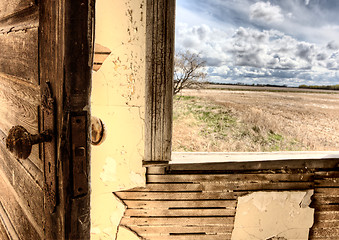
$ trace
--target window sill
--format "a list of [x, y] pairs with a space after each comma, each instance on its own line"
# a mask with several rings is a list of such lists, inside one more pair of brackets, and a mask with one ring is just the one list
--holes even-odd
[[203, 163], [210, 163], [233, 162], [250, 162], [265, 161], [288, 160], [327, 159], [334, 159], [339, 158], [339, 151], [301, 151], [297, 152], [295, 151], [293, 152], [172, 152], [172, 158], [169, 164], [180, 164]]

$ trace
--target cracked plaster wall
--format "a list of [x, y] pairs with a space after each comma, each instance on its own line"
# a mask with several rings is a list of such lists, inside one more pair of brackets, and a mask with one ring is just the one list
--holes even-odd
[[105, 124], [107, 131], [106, 140], [101, 145], [92, 147], [91, 168], [91, 186], [92, 190], [91, 201], [91, 239], [117, 239], [122, 240], [127, 239], [132, 240], [136, 237], [127, 230], [123, 229], [117, 233], [117, 228], [125, 207], [113, 196], [112, 191], [127, 189], [145, 184], [144, 168], [141, 166], [144, 155], [144, 123], [145, 101], [145, 43], [146, 39], [145, 28], [145, 0], [96, 0], [96, 17], [95, 42], [110, 49], [111, 53], [97, 72], [93, 72], [92, 101], [92, 115], [100, 118]]

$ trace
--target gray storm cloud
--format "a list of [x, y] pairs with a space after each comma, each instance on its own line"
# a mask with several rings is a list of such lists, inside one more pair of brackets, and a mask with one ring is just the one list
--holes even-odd
[[[206, 63], [206, 67], [212, 75], [212, 78], [216, 80], [227, 79], [251, 78], [272, 78], [276, 82], [279, 78], [284, 79], [284, 81], [302, 76], [312, 81], [319, 75], [324, 75], [324, 71], [329, 71], [338, 70], [339, 55], [334, 43], [321, 46], [303, 41], [299, 41], [294, 38], [276, 30], [267, 31], [241, 27], [235, 30], [233, 34], [228, 34], [219, 29], [210, 28], [208, 25], [190, 27], [182, 26], [178, 29], [176, 38], [177, 46], [181, 46], [183, 50], [189, 50], [196, 53], [200, 53], [201, 56]], [[308, 70], [310, 74], [304, 73]], [[327, 77], [332, 75], [325, 74]]]
[[282, 13], [281, 12], [281, 8], [278, 6], [271, 5], [271, 3], [269, 2], [257, 2], [250, 6], [250, 19], [253, 20], [262, 22], [267, 23], [280, 23], [284, 21], [284, 17]]
[[[211, 81], [224, 82], [248, 82], [284, 83], [289, 85], [306, 84], [339, 84], [339, 42], [335, 39], [339, 39], [339, 20], [334, 19], [335, 6], [330, 0], [323, 0], [321, 5], [315, 1], [293, 0], [274, 0], [266, 1], [244, 0], [185, 0], [186, 6], [191, 6], [192, 10], [184, 8], [191, 13], [187, 22], [182, 15], [180, 21], [176, 23], [176, 50], [189, 50], [200, 55], [206, 63], [206, 70]], [[179, 8], [183, 8], [179, 1], [184, 0], [178, 0]], [[199, 15], [205, 16], [199, 20]], [[196, 17], [192, 18], [194, 12]]]

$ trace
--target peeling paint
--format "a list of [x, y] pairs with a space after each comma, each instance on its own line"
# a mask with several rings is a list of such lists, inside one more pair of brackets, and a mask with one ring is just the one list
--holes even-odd
[[116, 181], [116, 162], [113, 158], [109, 157], [107, 157], [106, 160], [106, 162], [103, 168], [103, 170], [100, 175], [101, 180], [104, 182], [112, 182]]
[[234, 228], [232, 235], [232, 240], [249, 240], [253, 239], [278, 240], [290, 239], [299, 240], [308, 240], [309, 230], [313, 224], [314, 209], [309, 208], [310, 198], [313, 194], [313, 190], [308, 191], [292, 192], [257, 192], [244, 196], [238, 198], [237, 210], [235, 219]]
[[308, 208], [312, 201], [311, 198], [314, 193], [314, 190], [308, 190], [305, 195], [300, 204], [300, 207], [303, 208]]
[[270, 238], [266, 239], [268, 240], [289, 240], [287, 238], [283, 237], [272, 237]]
[[135, 232], [130, 229], [126, 227], [120, 226], [119, 229], [118, 236], [117, 234], [117, 239], [124, 240], [131, 240], [135, 239], [133, 240], [144, 239], [142, 238], [135, 233]]
[[144, 175], [142, 175], [139, 173], [131, 172], [129, 175], [129, 179], [134, 183], [135, 183], [140, 186], [141, 185], [143, 186], [145, 184], [145, 180]]
[[103, 63], [98, 71], [93, 73], [92, 96], [91, 102], [92, 114], [104, 121], [107, 129], [106, 140], [99, 146], [92, 146], [92, 168], [91, 172], [92, 190], [91, 210], [92, 223], [91, 240], [107, 239], [131, 240], [137, 237], [126, 228], [117, 228], [125, 209], [124, 205], [116, 199], [112, 192], [145, 185], [145, 169], [141, 166], [144, 155], [145, 76], [145, 47], [146, 43], [145, 0], [123, 0], [119, 1], [103, 0], [96, 0], [96, 37], [95, 42], [110, 49], [111, 53]]

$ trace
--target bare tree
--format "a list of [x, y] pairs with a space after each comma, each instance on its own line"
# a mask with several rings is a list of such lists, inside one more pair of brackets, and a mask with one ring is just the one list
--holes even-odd
[[174, 85], [173, 94], [175, 95], [185, 88], [198, 88], [202, 87], [204, 80], [206, 76], [206, 73], [202, 72], [202, 68], [205, 66], [205, 62], [200, 58], [199, 54], [195, 54], [188, 51], [184, 52], [180, 52], [175, 55], [174, 72]]

